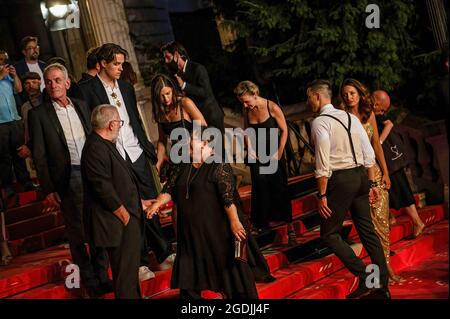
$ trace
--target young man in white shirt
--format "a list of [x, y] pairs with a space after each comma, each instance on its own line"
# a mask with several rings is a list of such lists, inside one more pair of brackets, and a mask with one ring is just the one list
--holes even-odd
[[[375, 232], [370, 213], [370, 203], [378, 200], [379, 194], [374, 181], [374, 171], [375, 155], [367, 135], [359, 120], [353, 115], [341, 110], [335, 109], [331, 103], [332, 94], [330, 82], [323, 80], [316, 80], [308, 85], [307, 93], [308, 97], [308, 104], [314, 113], [319, 113], [312, 123], [311, 133], [315, 148], [316, 169], [315, 173], [318, 184], [318, 207], [321, 218], [321, 236], [324, 242], [353, 274], [359, 278], [359, 286], [346, 297], [350, 299], [366, 296], [369, 298], [390, 299], [386, 262], [380, 241]], [[379, 270], [378, 285], [372, 285], [370, 273], [366, 272], [366, 266], [347, 243], [343, 240], [340, 233], [347, 211], [350, 211], [355, 226], [362, 243], [372, 260]]]

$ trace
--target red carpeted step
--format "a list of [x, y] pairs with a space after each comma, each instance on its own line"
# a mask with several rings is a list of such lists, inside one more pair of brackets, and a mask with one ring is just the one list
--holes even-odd
[[13, 256], [23, 255], [45, 249], [60, 243], [63, 237], [65, 230], [65, 226], [62, 225], [40, 233], [25, 237], [25, 238], [14, 240], [9, 242], [9, 247]]
[[10, 299], [74, 299], [78, 298], [81, 294], [80, 289], [75, 289], [71, 290], [64, 288], [61, 283], [54, 283], [48, 284], [43, 286], [11, 297]]
[[[444, 295], [444, 290], [447, 289], [447, 299], [448, 297], [448, 229], [448, 221], [444, 221], [431, 227], [421, 236], [414, 240], [398, 242], [390, 248], [397, 253], [391, 259], [391, 264], [398, 274], [402, 275], [402, 271], [408, 268], [438, 256], [438, 261], [447, 260], [446, 266], [441, 267], [440, 274], [440, 283], [431, 284], [437, 290], [440, 297]], [[344, 269], [323, 279], [290, 295], [289, 299], [343, 299], [357, 284], [355, 277], [348, 270]], [[401, 291], [405, 292], [404, 286], [409, 284], [409, 291], [422, 287], [421, 279], [414, 278], [410, 278], [404, 283], [391, 284], [390, 288], [393, 300], [401, 296], [395, 294]], [[427, 272], [421, 273], [421, 276], [433, 272], [430, 267]], [[370, 258], [365, 258], [366, 263], [370, 262]], [[433, 289], [428, 292], [433, 293]]]
[[6, 226], [7, 232], [9, 235], [9, 239], [12, 240], [23, 238], [28, 236], [46, 231], [59, 226], [63, 225], [62, 215], [59, 211], [54, 213], [49, 213], [29, 219], [12, 224]]
[[[258, 284], [258, 290], [261, 298], [282, 298], [287, 296], [293, 292], [302, 288], [342, 268], [342, 265], [336, 257], [332, 255], [316, 260], [299, 264], [290, 265], [286, 267], [287, 263], [287, 259], [283, 252], [283, 245], [279, 246], [274, 246], [269, 250], [264, 251], [271, 270], [278, 280], [272, 283], [266, 284]], [[177, 294], [169, 289], [170, 281], [170, 270], [166, 271], [158, 272], [156, 278], [146, 281], [142, 283], [142, 291], [145, 298], [151, 296], [161, 298]], [[425, 222], [430, 223], [434, 222], [442, 218], [443, 206], [434, 206], [420, 212]], [[412, 232], [412, 227], [405, 226], [402, 224], [410, 222], [408, 219], [393, 226], [392, 231], [397, 236], [402, 234], [406, 236]], [[64, 284], [60, 282], [59, 287], [59, 293], [56, 287], [45, 287], [44, 290], [51, 291], [51, 296], [55, 296], [59, 294], [61, 298], [65, 298], [67, 292], [65, 291]], [[37, 291], [27, 291], [27, 296], [32, 296], [34, 292], [38, 297], [46, 294], [39, 290], [43, 287], [32, 289]], [[362, 248], [362, 244], [357, 244], [352, 247], [357, 251], [357, 255], [364, 256], [365, 252]], [[303, 240], [307, 240], [307, 236], [318, 236], [318, 232], [309, 232], [299, 238], [300, 242]], [[42, 280], [38, 282], [34, 282], [34, 286], [45, 284]], [[42, 277], [47, 279], [48, 273], [43, 273]], [[218, 296], [213, 293], [210, 298], [217, 298]], [[43, 272], [52, 271], [48, 269]], [[2, 273], [0, 268], [0, 278]], [[402, 230], [395, 230], [398, 228]]]
[[22, 206], [9, 209], [5, 211], [5, 221], [7, 225], [15, 223], [40, 216], [44, 214], [43, 212], [44, 208], [43, 202], [37, 202]]
[[163, 291], [166, 291], [170, 289], [170, 283], [172, 270], [170, 268], [169, 270], [159, 271], [155, 271], [155, 278], [141, 282], [141, 291], [143, 298], [148, 298], [153, 296]]
[[292, 200], [292, 210], [293, 218], [296, 218], [308, 213], [312, 212], [317, 210], [317, 199], [315, 194], [311, 194], [303, 197]]
[[[142, 294], [144, 298], [170, 299], [174, 297], [178, 298], [179, 294], [178, 290], [170, 289], [171, 270], [167, 270], [160, 272], [155, 272], [156, 278], [147, 281], [141, 282], [141, 288]], [[286, 256], [283, 253], [281, 249], [273, 248], [270, 250], [265, 252], [265, 257], [268, 263], [271, 273], [281, 268], [285, 267], [288, 263]], [[203, 297], [208, 299], [212, 299], [220, 297], [221, 295], [214, 292], [205, 291], [203, 293]]]
[[[397, 216], [395, 225], [392, 225], [391, 228], [390, 240], [391, 244], [396, 242], [413, 233], [413, 224], [409, 216], [405, 214]], [[424, 208], [418, 209], [418, 213], [422, 221], [428, 226], [432, 225], [436, 223], [445, 219], [445, 209], [443, 205], [432, 205]], [[349, 237], [357, 239], [358, 237], [355, 227], [352, 227]]]
[[32, 254], [16, 257], [11, 264], [0, 268], [0, 298], [10, 296], [27, 290], [42, 285], [59, 280], [64, 276], [63, 272], [70, 259], [70, 252], [62, 246], [58, 246]]
[[19, 193], [19, 206], [23, 206], [36, 201], [39, 199], [39, 195], [38, 192], [34, 191], [30, 191], [26, 192], [23, 192]]

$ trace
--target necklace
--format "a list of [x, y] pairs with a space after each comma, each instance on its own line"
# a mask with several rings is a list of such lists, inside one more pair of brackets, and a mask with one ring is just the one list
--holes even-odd
[[186, 193], [185, 198], [188, 199], [189, 199], [190, 195], [189, 197], [191, 183], [192, 183], [194, 179], [197, 175], [200, 169], [200, 167], [196, 170], [191, 178], [192, 169], [193, 165], [191, 163], [189, 170], [188, 176], [187, 178], [186, 189]]

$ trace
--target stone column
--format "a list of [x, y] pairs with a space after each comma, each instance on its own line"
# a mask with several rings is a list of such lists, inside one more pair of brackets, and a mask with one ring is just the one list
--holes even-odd
[[434, 38], [438, 48], [441, 49], [443, 48], [445, 43], [448, 42], [448, 34], [447, 17], [445, 7], [443, 0], [427, 0], [426, 2], [428, 14], [429, 15], [430, 23], [433, 33]]
[[128, 60], [132, 65], [138, 76], [139, 82], [142, 82], [142, 78], [140, 72], [133, 44], [130, 38], [129, 29], [122, 0], [85, 0], [85, 6], [83, 6], [88, 12], [96, 42], [97, 45], [99, 46], [105, 43], [116, 43], [129, 52]]
[[138, 82], [135, 86], [136, 93], [138, 101], [138, 108], [142, 118], [148, 136], [151, 141], [156, 141], [157, 137], [157, 128], [155, 123], [151, 119], [151, 111], [150, 90], [144, 86], [137, 59], [134, 47], [130, 37], [129, 28], [125, 12], [124, 5], [122, 0], [83, 0], [83, 6], [79, 6], [81, 11], [88, 16], [97, 47], [105, 43], [116, 43], [129, 52], [128, 61], [132, 64], [133, 68], [137, 75]]

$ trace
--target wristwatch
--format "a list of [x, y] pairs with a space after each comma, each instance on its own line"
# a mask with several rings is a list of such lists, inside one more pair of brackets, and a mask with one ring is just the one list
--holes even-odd
[[372, 180], [369, 180], [370, 188], [378, 187], [377, 186], [377, 182]]
[[322, 198], [326, 198], [326, 193], [322, 194], [317, 193], [316, 195], [319, 200], [324, 199]]

